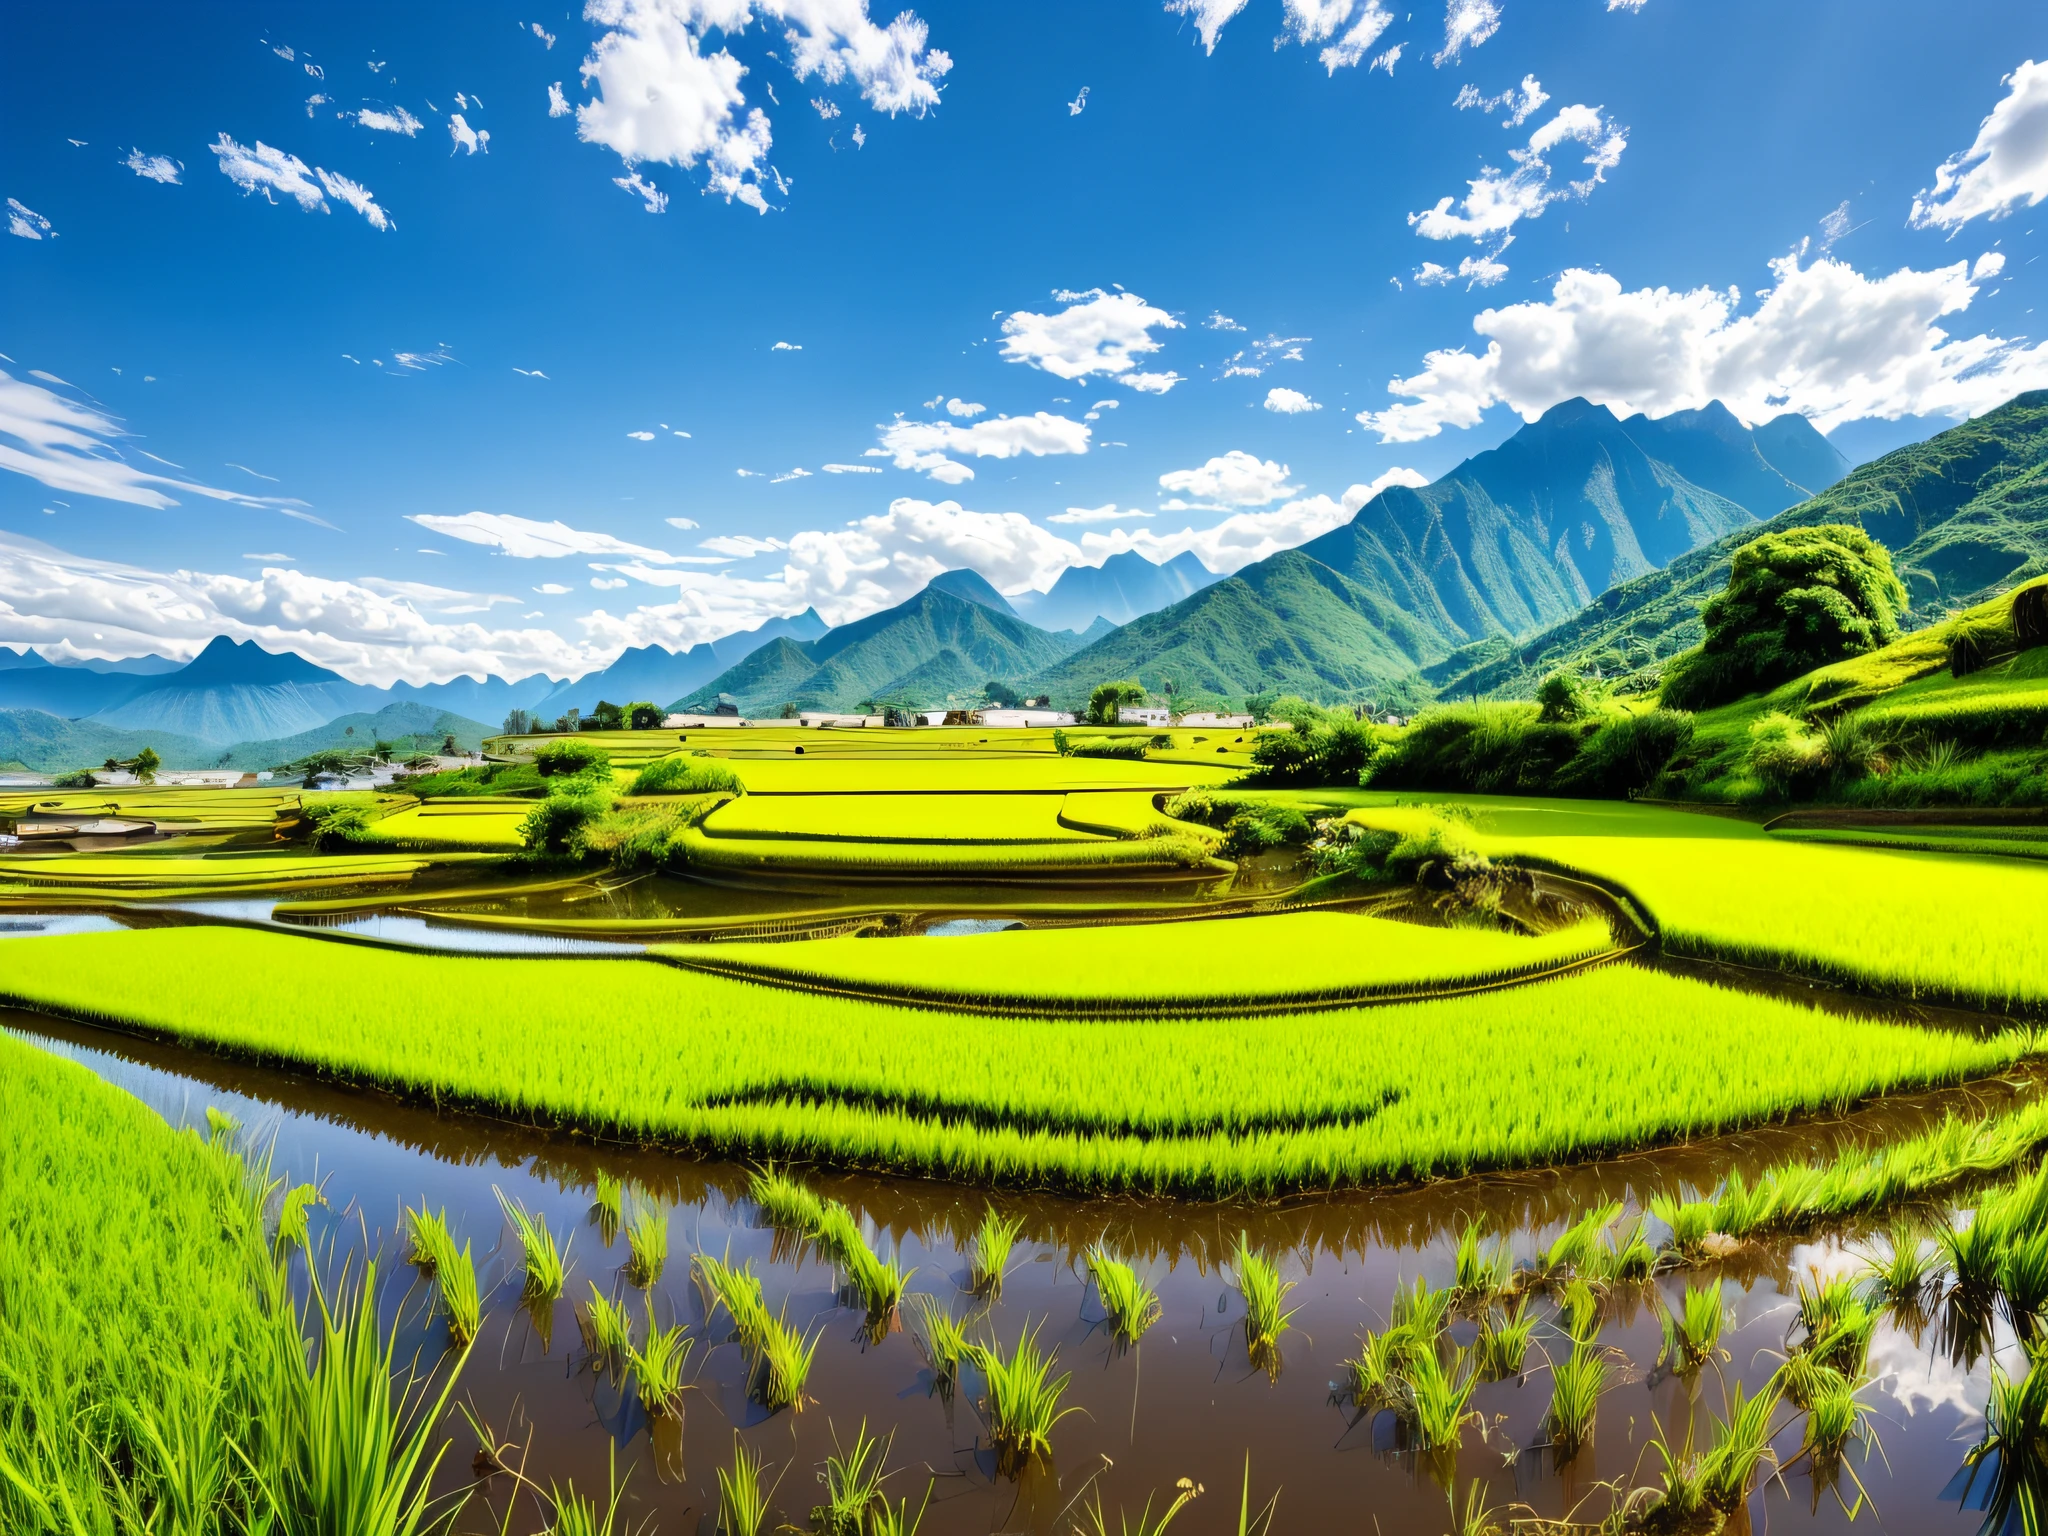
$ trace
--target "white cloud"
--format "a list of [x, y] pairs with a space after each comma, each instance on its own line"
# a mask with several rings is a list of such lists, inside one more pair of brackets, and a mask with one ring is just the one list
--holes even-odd
[[694, 530], [700, 525], [693, 519], [678, 516], [665, 519], [667, 525], [684, 530]]
[[1087, 453], [1092, 432], [1085, 424], [1041, 410], [1028, 417], [1001, 416], [964, 426], [951, 422], [918, 422], [901, 419], [881, 428], [881, 447], [867, 451], [870, 456], [890, 456], [897, 468], [921, 471], [944, 484], [958, 484], [973, 478], [973, 470], [945, 456], [957, 454], [1004, 459], [1027, 454], [1038, 456]]
[[811, 98], [810, 104], [818, 114], [821, 120], [828, 121], [842, 115], [839, 104], [826, 97]]
[[50, 220], [10, 196], [6, 199], [9, 212], [9, 231], [14, 236], [35, 240], [57, 236]]
[[1489, 115], [1498, 110], [1505, 110], [1503, 128], [1517, 128], [1551, 99], [1533, 74], [1527, 74], [1520, 85], [1493, 97], [1486, 97], [1470, 84], [1463, 86], [1452, 104], [1459, 110], [1478, 108]]
[[1163, 490], [1194, 499], [1192, 503], [1174, 501], [1164, 504], [1164, 510], [1220, 509], [1263, 505], [1300, 488], [1287, 485], [1288, 467], [1272, 461], [1263, 461], [1242, 450], [1230, 450], [1221, 456], [1212, 458], [1199, 468], [1168, 472], [1158, 478]]
[[553, 82], [547, 86], [548, 116], [554, 118], [570, 115], [572, 109], [561, 88], [560, 82]]
[[545, 31], [540, 23], [535, 22], [530, 24], [533, 34], [542, 40], [547, 50], [551, 50], [556, 40], [556, 36]]
[[1369, 484], [1353, 485], [1340, 498], [1318, 495], [1291, 501], [1270, 511], [1237, 513], [1208, 529], [1188, 527], [1173, 533], [1144, 529], [1115, 529], [1107, 533], [1085, 533], [1081, 540], [1090, 564], [1133, 548], [1158, 563], [1191, 551], [1211, 570], [1228, 575], [1255, 561], [1308, 541], [1351, 520], [1365, 503], [1389, 485], [1419, 485], [1427, 482], [1416, 470], [1391, 469]]
[[626, 433], [629, 438], [645, 442], [653, 440], [655, 435], [652, 431], [638, 430]]
[[1375, 57], [1368, 66], [1369, 70], [1383, 70], [1390, 78], [1407, 45], [1402, 43], [1393, 46]]
[[[1505, 242], [1516, 222], [1525, 217], [1538, 217], [1549, 204], [1571, 197], [1584, 198], [1618, 163], [1627, 143], [1627, 131], [1604, 116], [1600, 108], [1576, 104], [1565, 108], [1533, 133], [1527, 147], [1508, 151], [1517, 168], [1507, 174], [1485, 166], [1461, 202], [1446, 195], [1433, 209], [1409, 215], [1409, 224], [1429, 239], [1469, 238]], [[1556, 189], [1551, 186], [1552, 169], [1545, 155], [1568, 140], [1588, 147], [1582, 162], [1593, 169], [1587, 178]]]
[[449, 615], [484, 613], [500, 603], [517, 603], [517, 598], [500, 594], [479, 594], [424, 583], [364, 577], [357, 582], [368, 591], [406, 603], [417, 610]]
[[525, 559], [576, 556], [606, 556], [644, 560], [660, 564], [679, 564], [688, 557], [677, 557], [661, 550], [624, 541], [607, 534], [571, 528], [560, 521], [542, 522], [514, 515], [473, 511], [456, 516], [425, 514], [408, 515], [408, 519], [430, 531], [471, 543], [494, 547], [509, 557]]
[[779, 340], [773, 344], [770, 351], [792, 351], [803, 350], [802, 345]]
[[566, 595], [574, 589], [557, 583], [545, 583], [531, 589], [538, 594], [553, 596]]
[[1203, 323], [1204, 327], [1213, 330], [1242, 332], [1247, 328], [1219, 311], [1212, 311], [1211, 316]]
[[242, 145], [223, 132], [211, 147], [223, 173], [249, 194], [259, 192], [274, 204], [279, 193], [296, 201], [306, 211], [328, 212], [327, 197], [331, 196], [353, 207], [381, 232], [395, 227], [385, 210], [378, 206], [369, 190], [350, 178], [309, 166], [297, 157], [257, 141], [253, 148]]
[[278, 563], [288, 563], [294, 558], [290, 555], [285, 553], [244, 553], [241, 558], [248, 561]]
[[1166, 0], [1165, 8], [1168, 13], [1190, 17], [1194, 20], [1197, 33], [1207, 53], [1213, 55], [1218, 35], [1225, 24], [1245, 7], [1247, 0]]
[[327, 527], [305, 510], [307, 504], [296, 499], [252, 496], [139, 469], [123, 460], [118, 443], [128, 435], [116, 420], [95, 407], [59, 395], [51, 389], [0, 372], [0, 468], [27, 476], [51, 488], [159, 510], [180, 504], [176, 493], [203, 497], [254, 509], [272, 510]]
[[851, 464], [828, 463], [821, 466], [823, 472], [836, 475], [845, 474], [879, 474], [884, 472], [879, 466]]
[[783, 23], [788, 65], [799, 82], [817, 76], [828, 86], [850, 79], [869, 103], [882, 111], [924, 114], [939, 103], [937, 81], [952, 67], [945, 52], [927, 47], [927, 26], [907, 10], [883, 28], [868, 18], [866, 0], [587, 0], [585, 18], [609, 29], [582, 63], [582, 76], [598, 90], [596, 99], [576, 109], [581, 138], [617, 151], [630, 171], [644, 160], [706, 170], [708, 190], [767, 212], [761, 186], [772, 141], [771, 121], [758, 107], [749, 107], [739, 83], [748, 70], [723, 48], [707, 54], [703, 47], [708, 32], [738, 33], [756, 14]]
[[1632, 13], [1641, 12], [1647, 0], [1608, 0], [1607, 8], [1609, 12], [1620, 11], [1627, 11]]
[[120, 162], [140, 177], [168, 185], [180, 184], [180, 175], [183, 169], [182, 163], [162, 155], [146, 155], [138, 148], [132, 148], [127, 157]]
[[1047, 517], [1047, 522], [1060, 525], [1091, 524], [1153, 518], [1152, 512], [1134, 508], [1120, 509], [1113, 502], [1097, 508], [1069, 507], [1066, 511]]
[[1499, 28], [1501, 17], [1500, 6], [1493, 0], [1447, 0], [1445, 46], [1434, 57], [1433, 63], [1439, 68], [1445, 63], [1459, 59], [1465, 46], [1477, 47], [1489, 39]]
[[629, 586], [628, 580], [623, 577], [601, 577], [595, 576], [590, 578], [589, 585], [594, 589], [602, 591], [623, 589]]
[[1054, 295], [1066, 307], [1052, 316], [1019, 310], [1003, 320], [1002, 354], [1007, 361], [1025, 363], [1072, 382], [1098, 375], [1145, 390], [1163, 393], [1179, 380], [1177, 375], [1136, 372], [1138, 358], [1159, 350], [1163, 343], [1153, 337], [1151, 331], [1180, 328], [1178, 319], [1129, 292], [1107, 293], [1100, 289]]
[[1426, 262], [1412, 274], [1414, 281], [1423, 286], [1440, 286], [1464, 279], [1468, 290], [1475, 286], [1486, 287], [1495, 286], [1506, 277], [1510, 268], [1492, 257], [1484, 256], [1462, 258], [1456, 270], [1434, 262]]
[[1477, 423], [1488, 406], [1503, 402], [1530, 420], [1560, 400], [1579, 395], [1622, 411], [1658, 415], [1719, 400], [1751, 423], [1789, 410], [1807, 414], [1822, 431], [1854, 419], [1936, 413], [1960, 417], [1983, 411], [2023, 390], [2048, 386], [2048, 342], [2029, 346], [1988, 334], [1955, 338], [1934, 322], [1967, 309], [1979, 290], [1966, 261], [1923, 273], [1906, 268], [1875, 280], [1830, 257], [1802, 267], [1796, 254], [1771, 262], [1773, 281], [1755, 312], [1741, 315], [1739, 289], [1624, 289], [1611, 275], [1568, 268], [1555, 283], [1550, 300], [1483, 310], [1472, 323], [1488, 347], [1477, 356], [1462, 348], [1428, 352], [1423, 371], [1388, 387], [1403, 400], [1380, 412], [1360, 411], [1357, 419], [1388, 442], [1411, 442]]
[[586, 672], [612, 659], [602, 647], [565, 638], [547, 629], [490, 629], [474, 622], [452, 623], [423, 615], [414, 601], [381, 593], [362, 583], [315, 578], [293, 570], [270, 569], [250, 578], [186, 570], [163, 572], [71, 553], [0, 532], [0, 644], [31, 644], [78, 659], [157, 653], [189, 660], [216, 636], [252, 641], [272, 652], [290, 649], [355, 681], [385, 686], [401, 678], [418, 684], [492, 672], [513, 678], [544, 670], [553, 675]]
[[1318, 57], [1332, 76], [1338, 68], [1356, 66], [1394, 19], [1378, 0], [1366, 0], [1362, 7], [1356, 7], [1356, 0], [1284, 0], [1285, 21], [1296, 41], [1305, 46], [1325, 44]]
[[360, 126], [374, 130], [415, 137], [424, 125], [401, 105], [390, 111], [374, 108], [363, 108], [357, 112], [356, 119]]
[[450, 115], [449, 128], [452, 144], [450, 154], [465, 150], [472, 156], [481, 151], [488, 152], [489, 131], [472, 129], [461, 112]]
[[1085, 109], [1090, 90], [1090, 86], [1082, 85], [1079, 90], [1077, 97], [1067, 103], [1070, 116], [1079, 116]]
[[946, 401], [946, 408], [949, 414], [956, 417], [970, 418], [985, 412], [987, 408], [984, 404], [965, 401], [957, 396]]
[[2001, 218], [2021, 207], [2034, 207], [2048, 197], [2048, 64], [2029, 59], [2002, 81], [2010, 90], [1981, 123], [1972, 146], [1937, 167], [1934, 186], [1915, 197], [1909, 218], [1913, 226], [1957, 229], [1975, 217]]
[[1322, 405], [1301, 392], [1290, 389], [1276, 387], [1269, 390], [1263, 404], [1265, 410], [1285, 414], [1302, 414], [1322, 409]]
[[812, 471], [805, 468], [797, 467], [784, 474], [771, 477], [771, 484], [787, 483], [791, 481], [812, 476]]
[[657, 214], [665, 211], [669, 200], [667, 195], [635, 171], [629, 177], [613, 178], [614, 184], [629, 193], [642, 198], [647, 212]]

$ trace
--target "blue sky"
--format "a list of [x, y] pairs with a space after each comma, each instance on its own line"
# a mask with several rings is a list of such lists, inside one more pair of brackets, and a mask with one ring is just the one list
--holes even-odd
[[855, 0], [598, 0], [585, 10], [363, 5], [293, 15], [238, 5], [17, 13], [2, 57], [0, 355], [0, 642], [65, 654], [194, 653], [215, 632], [295, 649], [364, 681], [587, 670], [629, 644], [685, 645], [815, 603], [835, 623], [901, 599], [939, 568], [971, 563], [1012, 592], [1127, 546], [1232, 568], [1342, 522], [1387, 477], [1433, 477], [1572, 393], [1655, 414], [1719, 396], [1748, 419], [1803, 410], [1860, 458], [2048, 381], [2035, 330], [2048, 143], [2048, 35], [2040, 6], [1591, 0], [1222, 0], [920, 5], [903, 19]]

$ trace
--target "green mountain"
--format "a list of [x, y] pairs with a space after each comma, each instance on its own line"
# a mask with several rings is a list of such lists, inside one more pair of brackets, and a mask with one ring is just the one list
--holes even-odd
[[1316, 697], [1399, 696], [1389, 685], [1475, 641], [1521, 637], [1567, 617], [1612, 584], [1644, 576], [1695, 548], [1807, 498], [1813, 480], [1847, 466], [1804, 418], [1782, 418], [1752, 432], [1718, 404], [1652, 421], [1642, 415], [1619, 421], [1609, 409], [1575, 398], [1425, 488], [1391, 487], [1363, 505], [1350, 523], [1126, 625], [1033, 680], [1063, 702], [1078, 699], [1096, 682], [1126, 676], [1229, 697], [1276, 688]]
[[772, 714], [791, 702], [801, 708], [850, 709], [868, 699], [941, 704], [946, 693], [972, 690], [989, 678], [1021, 678], [1045, 669], [1067, 653], [1072, 643], [1038, 629], [995, 605], [975, 584], [948, 580], [949, 573], [900, 606], [833, 629], [814, 641], [774, 640], [671, 707], [684, 711], [711, 709], [722, 692], [738, 699], [743, 715]]
[[1698, 609], [1725, 584], [1733, 550], [1764, 531], [1834, 522], [1858, 524], [1889, 548], [1913, 601], [1912, 622], [1925, 622], [2048, 569], [2048, 390], [2023, 394], [1991, 412], [1861, 466], [1829, 489], [1756, 527], [1744, 528], [1608, 591], [1578, 613], [1519, 644], [1497, 639], [1463, 649], [1425, 668], [1423, 678], [1449, 696], [1527, 696], [1549, 671], [1597, 668], [1604, 674], [1650, 673], [1666, 658], [1700, 643]]
[[155, 748], [166, 769], [194, 769], [221, 766], [222, 746], [185, 735], [153, 730], [127, 730], [88, 720], [71, 720], [36, 709], [0, 709], [0, 760], [18, 763], [35, 772], [51, 774], [100, 765], [110, 758], [133, 758], [144, 746]]
[[495, 728], [427, 704], [404, 702], [385, 706], [374, 713], [357, 713], [339, 717], [307, 731], [286, 737], [238, 743], [214, 760], [220, 765], [255, 771], [297, 761], [318, 752], [366, 750], [379, 740], [392, 744], [395, 755], [402, 758], [417, 752], [438, 752], [451, 733], [464, 751], [479, 752], [483, 738], [495, 733]]

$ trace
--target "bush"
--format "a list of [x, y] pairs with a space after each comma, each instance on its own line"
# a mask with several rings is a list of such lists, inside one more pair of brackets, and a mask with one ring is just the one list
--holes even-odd
[[626, 705], [625, 714], [628, 728], [634, 730], [656, 729], [662, 727], [666, 719], [666, 710], [650, 702], [640, 701]]
[[1255, 767], [1243, 782], [1282, 786], [1358, 786], [1381, 747], [1373, 728], [1344, 714], [1324, 715], [1317, 710], [1318, 719], [1297, 721], [1292, 730], [1263, 732], [1255, 742], [1252, 755]]
[[601, 856], [618, 869], [632, 870], [652, 869], [674, 860], [680, 835], [686, 828], [697, 825], [725, 799], [721, 794], [708, 794], [693, 799], [653, 805], [621, 807], [586, 821], [570, 835], [569, 851], [586, 857]]
[[1646, 788], [1693, 735], [1692, 715], [1662, 708], [1639, 715], [1611, 714], [1571, 724], [1544, 722], [1541, 710], [1526, 704], [1484, 704], [1436, 709], [1418, 718], [1375, 762], [1368, 780], [1374, 788], [1605, 797], [1623, 797]]
[[604, 750], [592, 744], [572, 739], [548, 742], [535, 753], [534, 765], [542, 777], [588, 774], [594, 777], [610, 771], [610, 757]]
[[96, 781], [90, 770], [78, 769], [58, 776], [53, 779], [53, 787], [61, 789], [88, 789], [94, 787]]
[[1226, 835], [1221, 851], [1230, 857], [1261, 853], [1281, 846], [1305, 846], [1315, 837], [1315, 829], [1304, 811], [1293, 805], [1260, 797], [1221, 794], [1199, 789], [1183, 793], [1165, 807], [1170, 816], [1223, 830]]
[[581, 839], [587, 827], [605, 816], [608, 808], [603, 800], [593, 795], [556, 794], [538, 803], [521, 823], [521, 835], [529, 852], [552, 857], [573, 856], [582, 853]]
[[1899, 637], [1898, 617], [1909, 601], [1886, 550], [1856, 526], [1831, 524], [1764, 535], [1735, 551], [1727, 588], [1708, 602], [1701, 613], [1706, 636], [1700, 647], [1675, 659], [1667, 670], [1662, 697], [1667, 706], [1697, 710], [1765, 690], [1816, 668], [1878, 648]]
[[655, 761], [642, 768], [627, 792], [628, 796], [673, 795], [721, 792], [735, 795], [744, 794], [744, 786], [734, 772], [724, 764], [705, 758], [670, 756]]
[[1585, 718], [1596, 710], [1598, 701], [1596, 690], [1575, 674], [1556, 672], [1545, 678], [1537, 690], [1536, 699], [1539, 706], [1538, 720], [1544, 723], [1571, 723]]
[[1099, 725], [1111, 725], [1119, 722], [1121, 705], [1144, 705], [1147, 692], [1137, 680], [1123, 680], [1098, 685], [1091, 693], [1085, 716], [1085, 723]]
[[1106, 737], [1084, 738], [1068, 741], [1066, 755], [1078, 757], [1144, 761], [1148, 745], [1143, 738], [1132, 736], [1118, 738]]
[[317, 803], [304, 806], [303, 814], [313, 827], [313, 844], [320, 852], [342, 852], [372, 841], [369, 831], [371, 820], [367, 808], [359, 804]]
[[1582, 744], [1575, 758], [1560, 772], [1554, 788], [1561, 794], [1624, 799], [1647, 788], [1676, 754], [1691, 743], [1694, 727], [1693, 716], [1680, 710], [1656, 709], [1643, 714], [1612, 717]]

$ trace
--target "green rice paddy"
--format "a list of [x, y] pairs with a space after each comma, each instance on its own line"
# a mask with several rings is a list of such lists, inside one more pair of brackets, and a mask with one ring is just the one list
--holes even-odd
[[[635, 961], [477, 959], [389, 952], [253, 931], [186, 929], [41, 938], [10, 948], [6, 993], [35, 1007], [149, 1030], [199, 1046], [524, 1119], [573, 1124], [604, 1135], [1005, 1184], [1207, 1195], [1353, 1185], [1553, 1162], [1838, 1108], [1873, 1093], [1985, 1076], [2029, 1054], [2035, 1037], [2018, 1029], [1983, 1038], [1849, 1017], [1629, 967], [1606, 967], [1532, 986], [1456, 999], [1215, 1020], [977, 1018], [797, 993]], [[433, 1030], [383, 998], [463, 998], [462, 1027]]]

